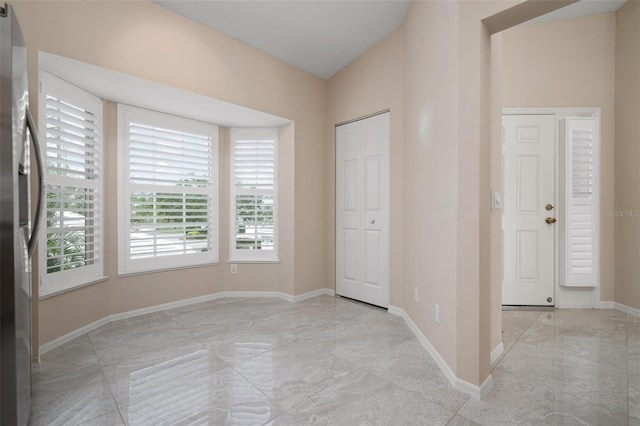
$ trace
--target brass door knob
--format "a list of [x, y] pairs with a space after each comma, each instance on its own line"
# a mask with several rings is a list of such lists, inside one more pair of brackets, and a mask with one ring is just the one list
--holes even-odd
[[556, 219], [551, 217], [547, 217], [545, 220], [547, 224], [552, 224], [558, 221]]
[[549, 211], [553, 209], [555, 207], [551, 204], [546, 204], [545, 207], [546, 210]]

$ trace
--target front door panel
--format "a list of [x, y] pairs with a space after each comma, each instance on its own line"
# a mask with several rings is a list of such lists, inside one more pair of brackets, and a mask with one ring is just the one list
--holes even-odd
[[504, 251], [503, 268], [503, 305], [527, 305], [554, 306], [555, 270], [555, 224], [547, 222], [547, 218], [554, 219], [554, 209], [547, 210], [546, 204], [555, 204], [555, 118], [551, 115], [538, 115], [510, 116], [503, 116], [504, 195], [503, 214], [503, 247]]

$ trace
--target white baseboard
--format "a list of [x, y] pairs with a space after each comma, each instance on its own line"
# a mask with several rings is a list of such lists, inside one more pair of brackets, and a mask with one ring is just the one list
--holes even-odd
[[388, 309], [388, 313], [398, 316], [403, 317], [404, 313], [404, 310], [398, 307], [391, 305], [389, 305]]
[[215, 294], [220, 295], [221, 298], [279, 298], [284, 299], [288, 295], [284, 293], [275, 291], [224, 291]]
[[480, 394], [479, 399], [481, 399], [484, 397], [492, 390], [493, 386], [493, 376], [490, 374], [485, 380], [480, 387]]
[[336, 292], [332, 289], [320, 289], [318, 290], [294, 296], [281, 292], [271, 291], [224, 291], [216, 293], [153, 306], [120, 313], [113, 314], [93, 322], [44, 344], [39, 346], [38, 361], [41, 355], [54, 349], [72, 340], [113, 321], [134, 317], [161, 311], [224, 298], [243, 297], [270, 297], [279, 298], [292, 303], [298, 302], [322, 295], [334, 296]]
[[458, 378], [456, 380], [456, 384], [455, 389], [477, 400], [480, 400], [489, 393], [493, 386], [493, 378], [491, 374], [484, 380], [481, 386], [477, 386]]
[[457, 377], [453, 371], [405, 311], [398, 307], [389, 305], [388, 309], [388, 313], [402, 317], [408, 326], [428, 353], [436, 363], [452, 386], [455, 389], [478, 400], [485, 396], [491, 390], [493, 383], [493, 379], [490, 374], [481, 386], [477, 386]]
[[640, 309], [634, 308], [620, 303], [614, 302], [613, 301], [614, 308], [619, 311], [626, 313], [630, 315], [640, 317]]
[[294, 303], [310, 299], [322, 295], [335, 296], [335, 290], [331, 289], [321, 289], [293, 296], [286, 295], [291, 298]]
[[194, 304], [219, 299], [230, 296], [225, 296], [225, 291], [213, 294], [186, 299], [152, 306], [119, 313], [112, 314], [107, 317], [108, 321], [109, 322], [144, 315], [170, 309], [173, 309]]
[[490, 357], [490, 364], [493, 366], [495, 363], [503, 353], [504, 351], [504, 346], [503, 342], [500, 342], [492, 351]]
[[96, 321], [57, 338], [44, 344], [40, 345], [39, 349], [38, 360], [40, 360], [41, 355], [54, 349], [101, 326], [113, 321], [110, 316], [99, 319]]
[[600, 301], [597, 305], [596, 309], [614, 309], [627, 314], [640, 317], [640, 309], [634, 308], [617, 302], [611, 301]]

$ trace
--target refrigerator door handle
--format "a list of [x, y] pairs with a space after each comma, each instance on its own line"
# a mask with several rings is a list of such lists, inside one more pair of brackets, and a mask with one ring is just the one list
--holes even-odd
[[38, 174], [37, 178], [38, 186], [38, 193], [34, 218], [31, 235], [28, 242], [28, 254], [31, 257], [37, 241], [42, 218], [42, 213], [44, 194], [44, 168], [41, 155], [41, 148], [37, 130], [29, 109], [27, 106], [26, 113], [26, 124], [32, 139]]

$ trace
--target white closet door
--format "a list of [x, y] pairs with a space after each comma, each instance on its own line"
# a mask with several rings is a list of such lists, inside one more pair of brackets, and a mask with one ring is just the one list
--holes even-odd
[[336, 294], [384, 307], [388, 307], [389, 301], [389, 112], [336, 127]]
[[565, 118], [560, 121], [560, 150], [561, 160], [566, 166], [565, 172], [561, 174], [560, 188], [562, 209], [561, 214], [562, 218], [559, 238], [560, 242], [560, 284], [566, 286], [598, 286], [598, 248], [599, 244], [598, 231], [598, 132], [596, 118]]

